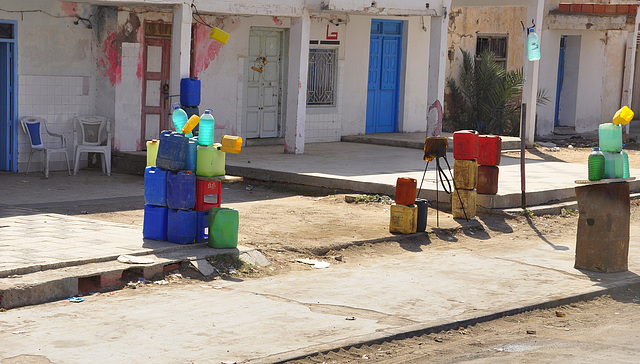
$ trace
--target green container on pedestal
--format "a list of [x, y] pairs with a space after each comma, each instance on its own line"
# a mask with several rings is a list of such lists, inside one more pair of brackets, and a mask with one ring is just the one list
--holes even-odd
[[601, 151], [606, 152], [620, 152], [622, 149], [622, 128], [620, 125], [616, 125], [612, 123], [604, 123], [599, 125], [599, 146]]
[[238, 236], [239, 216], [238, 211], [230, 208], [212, 208], [209, 212], [209, 241], [208, 246], [219, 249], [230, 248], [237, 248]]
[[225, 153], [220, 150], [221, 144], [217, 143], [211, 146], [207, 146], [197, 145], [197, 160], [196, 175], [205, 177], [224, 176], [225, 174]]

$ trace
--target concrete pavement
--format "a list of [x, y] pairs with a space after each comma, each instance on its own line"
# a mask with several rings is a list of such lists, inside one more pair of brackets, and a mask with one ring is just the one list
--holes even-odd
[[[158, 362], [231, 360], [255, 362], [274, 362], [311, 353], [403, 334], [448, 328], [523, 310], [581, 298], [640, 282], [640, 233], [636, 222], [632, 221], [629, 273], [598, 274], [573, 270], [575, 247], [572, 241], [516, 241], [505, 247], [480, 238], [465, 245], [424, 246], [400, 257], [377, 258], [355, 265], [332, 264], [329, 269], [300, 272], [261, 279], [215, 283], [220, 289], [196, 285], [170, 287], [153, 295], [134, 297], [103, 295], [87, 297], [87, 302], [75, 305], [63, 300], [49, 304], [45, 311], [36, 306], [13, 309], [0, 314], [0, 359], [25, 354], [42, 355], [55, 362], [76, 362], [109, 356], [115, 362], [148, 361]], [[54, 172], [48, 181], [32, 171], [28, 176], [0, 172], [0, 295], [20, 306], [74, 295], [85, 278], [102, 277], [105, 281], [131, 267], [114, 261], [119, 254], [150, 256], [157, 263], [146, 269], [145, 276], [160, 273], [173, 262], [213, 256], [214, 251], [199, 244], [185, 247], [165, 242], [143, 242], [140, 228], [39, 211], [38, 207], [64, 202], [111, 198], [127, 201], [139, 201], [144, 192], [142, 178], [115, 174], [106, 178], [98, 172], [82, 171], [74, 177]], [[425, 164], [420, 150], [352, 143], [307, 144], [304, 156], [283, 155], [281, 146], [250, 147], [235, 155], [227, 154], [227, 173], [252, 178], [392, 195], [397, 177], [406, 176], [421, 179]], [[586, 166], [556, 162], [532, 162], [527, 164], [529, 201], [572, 198], [574, 180], [586, 177]], [[519, 163], [504, 157], [500, 172], [499, 192], [503, 197], [489, 207], [507, 205], [510, 198], [520, 199]], [[178, 341], [187, 351], [161, 349], [156, 345], [134, 345], [141, 337], [159, 343]], [[431, 164], [422, 194], [428, 198], [436, 195]], [[123, 345], [133, 345], [136, 350], [123, 350]]]
[[514, 241], [506, 246], [479, 239], [463, 244], [422, 245], [419, 249], [399, 255], [373, 258], [353, 264], [332, 264], [329, 268], [303, 271], [259, 279], [234, 280], [188, 285], [164, 286], [156, 291], [107, 294], [85, 297], [86, 302], [74, 304], [64, 300], [45, 305], [17, 308], [0, 314], [0, 359], [24, 355], [39, 355], [57, 363], [75, 363], [107, 358], [113, 363], [147, 362], [162, 363], [188, 362], [197, 363], [243, 362], [254, 363], [271, 363], [301, 357], [316, 352], [410, 334], [452, 329], [522, 311], [568, 303], [640, 282], [639, 234], [634, 229], [629, 272], [610, 274], [596, 274], [573, 269], [574, 246], [569, 241]]

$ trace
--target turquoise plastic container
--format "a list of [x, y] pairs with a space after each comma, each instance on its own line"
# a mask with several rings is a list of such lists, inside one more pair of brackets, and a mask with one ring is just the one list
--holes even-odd
[[539, 38], [535, 32], [534, 28], [528, 28], [529, 32], [527, 38], [527, 55], [529, 61], [536, 61], [541, 59], [540, 49]]
[[212, 114], [213, 109], [207, 109], [204, 113], [200, 118], [199, 126], [198, 143], [205, 146], [212, 145], [214, 142], [214, 138], [215, 120]]
[[145, 204], [144, 211], [143, 236], [144, 239], [160, 240], [163, 241], [167, 240], [167, 226], [168, 208], [161, 206], [157, 206]]
[[628, 178], [630, 177], [629, 164], [628, 156], [627, 152], [623, 149], [621, 152], [621, 153], [623, 157], [623, 178]]
[[237, 248], [238, 238], [239, 215], [237, 210], [226, 208], [214, 208], [209, 211], [209, 240], [208, 245], [211, 247], [220, 249], [229, 248]]
[[607, 179], [622, 178], [623, 174], [623, 155], [618, 152], [603, 152], [605, 159], [604, 178]]
[[161, 131], [160, 142], [156, 159], [156, 166], [167, 170], [176, 171], [185, 169], [188, 147], [188, 141], [190, 140], [180, 133], [168, 131]]
[[620, 152], [622, 149], [622, 126], [611, 123], [604, 123], [599, 125], [599, 145], [600, 149], [604, 152]]
[[197, 216], [196, 211], [190, 210], [178, 210], [168, 209], [167, 220], [167, 240], [170, 242], [180, 244], [188, 244], [195, 243], [196, 236]]
[[[185, 110], [181, 109], [178, 103], [173, 104], [172, 121], [176, 132], [181, 133], [184, 127], [188, 120], [188, 116]], [[185, 136], [188, 137], [193, 137], [192, 133], [190, 133]]]
[[197, 162], [197, 145], [198, 147], [197, 137], [194, 137], [189, 139], [187, 152], [186, 164], [185, 169], [188, 170], [192, 171], [194, 173], [196, 172]]
[[166, 188], [167, 180], [167, 171], [157, 167], [150, 166], [145, 168], [145, 178], [144, 176], [145, 190], [144, 195], [146, 204], [161, 206], [166, 206], [167, 204], [166, 198], [167, 192]]
[[187, 210], [195, 208], [196, 198], [196, 178], [194, 173], [190, 171], [181, 171], [179, 172], [168, 172], [167, 177], [167, 206], [171, 209], [178, 209]]

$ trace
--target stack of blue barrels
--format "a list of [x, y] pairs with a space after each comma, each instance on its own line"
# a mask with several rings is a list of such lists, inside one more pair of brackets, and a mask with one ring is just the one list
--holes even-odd
[[188, 157], [190, 144], [190, 140], [180, 133], [168, 131], [162, 131], [155, 164], [145, 168], [145, 211], [143, 231], [143, 237], [147, 239], [160, 240], [167, 240], [174, 243], [185, 244], [206, 241], [205, 229], [208, 225], [208, 212], [198, 212], [194, 210], [196, 201], [196, 189], [195, 158], [191, 162]]

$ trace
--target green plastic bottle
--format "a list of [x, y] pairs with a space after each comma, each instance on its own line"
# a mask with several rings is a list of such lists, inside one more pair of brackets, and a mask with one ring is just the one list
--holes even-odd
[[601, 152], [599, 147], [592, 147], [593, 151], [588, 158], [588, 177], [590, 181], [597, 181], [602, 179], [604, 175], [605, 171], [605, 155]]

